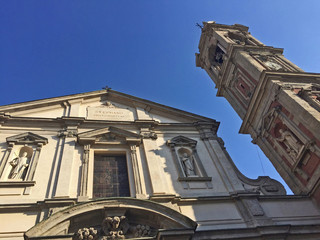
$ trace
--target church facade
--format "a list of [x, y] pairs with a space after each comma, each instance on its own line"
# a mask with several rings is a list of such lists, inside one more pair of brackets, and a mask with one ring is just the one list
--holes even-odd
[[319, 205], [320, 201], [320, 93], [319, 74], [305, 72], [282, 55], [283, 49], [266, 46], [251, 35], [248, 31], [248, 27], [238, 24], [230, 25], [217, 24], [213, 22], [205, 22], [199, 44], [199, 54], [196, 54], [196, 64], [205, 70], [215, 83], [218, 90], [217, 95], [225, 97], [243, 121], [240, 129], [240, 133], [251, 135], [253, 142], [260, 147], [295, 194], [311, 196]]
[[0, 239], [24, 239], [28, 240], [45, 239], [242, 239], [320, 239], [320, 210], [308, 196], [288, 196], [280, 183], [268, 177], [250, 179], [241, 174], [226, 151], [223, 140], [216, 135], [220, 123], [215, 120], [135, 97], [109, 89], [8, 105], [0, 107], [0, 223]]

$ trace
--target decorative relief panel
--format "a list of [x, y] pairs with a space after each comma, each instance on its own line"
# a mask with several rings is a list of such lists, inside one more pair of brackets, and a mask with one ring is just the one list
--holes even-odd
[[257, 81], [252, 78], [242, 67], [238, 66], [237, 66], [234, 71], [233, 73], [233, 77], [229, 84], [228, 89], [233, 92], [233, 94], [246, 109], [255, 90], [256, 84], [257, 86]]
[[253, 54], [252, 53], [253, 58], [262, 65], [262, 66], [271, 71], [284, 71], [297, 72], [298, 70], [293, 66], [288, 63], [278, 56], [273, 54], [271, 55]]
[[149, 237], [156, 236], [157, 230], [149, 226], [144, 224], [140, 224], [130, 223], [129, 219], [125, 216], [108, 216], [102, 221], [101, 226], [93, 227], [81, 228], [74, 234], [73, 239], [76, 240], [113, 240], [133, 238]]
[[269, 112], [265, 115], [262, 122], [261, 131], [261, 135], [266, 138], [273, 147], [280, 157], [284, 158], [286, 162], [290, 169], [301, 177], [304, 181], [308, 181], [311, 176], [310, 171], [308, 171], [308, 164], [311, 159], [319, 158], [318, 156], [320, 152], [319, 151], [318, 147], [314, 144], [314, 140], [309, 138], [289, 117], [288, 112], [281, 105], [277, 104], [273, 104], [274, 106], [270, 108]]

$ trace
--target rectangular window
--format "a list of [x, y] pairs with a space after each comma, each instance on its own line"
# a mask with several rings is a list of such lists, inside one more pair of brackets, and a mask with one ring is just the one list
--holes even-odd
[[129, 197], [130, 195], [127, 167], [126, 156], [122, 155], [103, 155], [97, 154], [94, 158], [94, 170], [93, 193], [93, 198], [118, 197]]

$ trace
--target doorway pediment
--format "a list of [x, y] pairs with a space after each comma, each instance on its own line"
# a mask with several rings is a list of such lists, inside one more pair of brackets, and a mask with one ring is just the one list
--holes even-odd
[[114, 127], [108, 127], [106, 128], [98, 129], [78, 134], [78, 139], [79, 143], [83, 144], [87, 144], [88, 143], [93, 144], [99, 142], [111, 142], [117, 139], [117, 140], [124, 141], [128, 142], [129, 141], [140, 143], [141, 139], [140, 135], [129, 131]]

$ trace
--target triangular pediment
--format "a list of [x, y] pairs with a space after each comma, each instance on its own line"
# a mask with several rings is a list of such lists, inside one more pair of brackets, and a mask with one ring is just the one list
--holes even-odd
[[26, 133], [19, 134], [14, 136], [9, 137], [5, 140], [9, 143], [22, 144], [37, 144], [39, 143], [46, 144], [48, 143], [48, 139], [44, 137], [38, 135], [30, 132], [26, 132]]
[[170, 140], [167, 141], [167, 144], [172, 144], [178, 146], [188, 146], [186, 145], [195, 146], [197, 143], [198, 142], [194, 140], [184, 136], [179, 135], [181, 136], [179, 136], [175, 137]]
[[71, 95], [20, 103], [4, 106], [0, 106], [0, 112], [6, 116], [8, 121], [16, 117], [32, 119], [59, 119], [63, 117], [74, 117], [83, 118], [89, 121], [132, 122], [139, 120], [152, 120], [161, 123], [191, 123], [200, 121], [215, 122], [215, 120], [191, 113], [150, 101], [112, 90], [101, 90], [97, 91]]
[[85, 132], [78, 134], [78, 140], [80, 143], [87, 142], [109, 142], [117, 139], [120, 140], [131, 141], [135, 141], [140, 142], [141, 138], [139, 134], [133, 133], [129, 131], [114, 127], [110, 126], [112, 127], [103, 128]]

